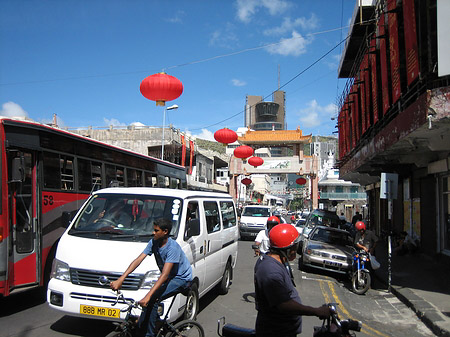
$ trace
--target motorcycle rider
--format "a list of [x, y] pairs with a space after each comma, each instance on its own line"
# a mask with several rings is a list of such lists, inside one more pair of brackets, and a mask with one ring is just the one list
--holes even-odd
[[269, 217], [266, 223], [266, 228], [260, 231], [257, 235], [255, 240], [255, 244], [251, 247], [255, 250], [255, 256], [259, 256], [260, 254], [264, 254], [268, 252], [269, 250], [270, 243], [269, 238], [269, 233], [272, 228], [277, 225], [281, 223], [280, 222], [279, 218], [275, 216], [270, 216], [272, 217]]
[[317, 316], [322, 319], [330, 317], [330, 308], [325, 305], [318, 307], [312, 307], [303, 305], [294, 284], [292, 270], [290, 269], [289, 262], [295, 259], [298, 244], [299, 234], [295, 227], [289, 224], [279, 224], [272, 228], [269, 234], [270, 244], [270, 248], [268, 253], [259, 256], [254, 268], [255, 301], [257, 313], [256, 326], [256, 337], [276, 336], [283, 337], [295, 337], [302, 329], [302, 315]]
[[362, 221], [357, 221], [355, 225], [355, 229], [357, 230], [354, 241], [355, 247], [361, 250], [363, 250], [367, 253], [373, 254], [378, 241], [378, 238], [373, 231], [366, 230], [366, 224]]
[[287, 222], [284, 217], [283, 218], [280, 212], [280, 211], [277, 210], [273, 212], [273, 216], [275, 216], [279, 219], [279, 223], [287, 223]]

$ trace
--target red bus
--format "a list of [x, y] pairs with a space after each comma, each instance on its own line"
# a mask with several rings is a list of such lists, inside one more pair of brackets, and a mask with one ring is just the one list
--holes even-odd
[[185, 167], [116, 147], [53, 127], [29, 121], [9, 118], [0, 118], [0, 132], [1, 152], [0, 175], [1, 206], [0, 211], [0, 297], [34, 287], [45, 285], [48, 280], [58, 240], [64, 231], [63, 224], [68, 222], [92, 191], [111, 186], [152, 186], [183, 189], [187, 187]]

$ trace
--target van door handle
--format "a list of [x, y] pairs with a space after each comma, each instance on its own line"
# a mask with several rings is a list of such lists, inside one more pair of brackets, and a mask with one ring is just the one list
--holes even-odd
[[203, 254], [203, 246], [201, 246], [200, 249], [200, 254]]

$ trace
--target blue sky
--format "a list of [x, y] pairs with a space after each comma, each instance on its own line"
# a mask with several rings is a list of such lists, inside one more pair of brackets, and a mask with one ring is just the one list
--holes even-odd
[[[330, 118], [336, 113], [336, 97], [341, 93], [344, 82], [337, 79], [337, 71], [343, 44], [333, 50], [346, 36], [356, 0], [169, 0], [121, 0], [0, 0], [0, 115], [15, 115], [26, 116], [38, 122], [48, 123], [57, 114], [59, 125], [65, 127], [102, 127], [110, 125], [127, 125], [137, 122], [147, 125], [162, 126], [163, 109], [140, 95], [139, 86], [144, 78], [163, 70], [182, 81], [184, 88], [182, 96], [166, 105], [178, 104], [179, 109], [166, 112], [166, 123], [197, 136], [211, 140], [215, 131], [224, 127], [235, 129], [244, 125], [244, 108], [246, 95], [260, 95], [271, 101], [278, 84], [278, 66], [280, 70], [280, 83], [286, 94], [286, 113], [288, 129], [302, 128], [304, 134], [331, 135], [337, 123]], [[307, 70], [313, 64], [327, 53], [326, 57]]]

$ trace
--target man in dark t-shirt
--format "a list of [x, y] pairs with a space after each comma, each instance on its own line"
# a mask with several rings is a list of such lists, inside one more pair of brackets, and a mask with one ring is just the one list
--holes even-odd
[[292, 271], [289, 265], [289, 261], [295, 260], [298, 243], [298, 232], [295, 227], [289, 224], [278, 224], [269, 232], [270, 245], [270, 249], [268, 253], [259, 257], [255, 265], [254, 273], [255, 293], [255, 300], [256, 308], [258, 312], [256, 322], [256, 337], [295, 337], [302, 329], [302, 315], [317, 316], [323, 319], [330, 316], [330, 309], [325, 305], [317, 308], [303, 305], [295, 286]]

